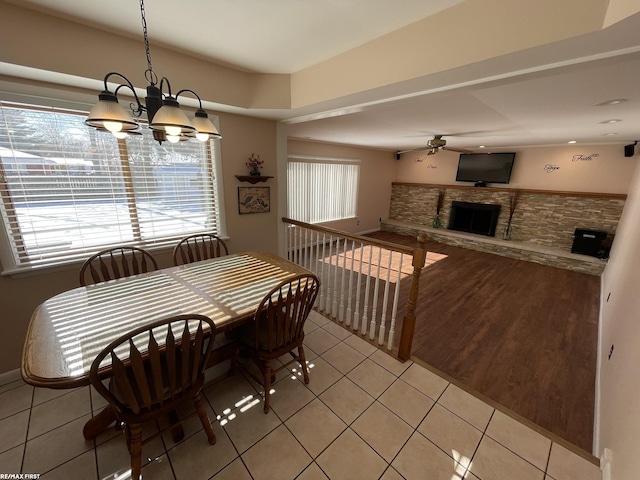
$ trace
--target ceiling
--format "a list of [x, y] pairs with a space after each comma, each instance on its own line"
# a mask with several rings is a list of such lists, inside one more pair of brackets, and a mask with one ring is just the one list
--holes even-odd
[[[245, 111], [247, 115], [266, 116], [286, 122], [291, 137], [398, 151], [424, 147], [428, 139], [437, 134], [444, 135], [449, 147], [475, 150], [482, 145], [495, 150], [547, 145], [563, 145], [572, 139], [580, 144], [631, 143], [640, 138], [640, 14], [637, 13], [600, 31], [438, 73], [432, 76], [389, 86], [305, 108], [274, 111]], [[171, 0], [148, 0], [145, 9], [152, 54], [154, 45], [161, 45], [249, 72], [291, 74], [348, 51], [384, 35], [459, 4], [464, 0], [325, 0], [321, 2], [308, 0], [183, 0], [179, 5]], [[12, 2], [106, 30], [137, 38], [141, 37], [139, 4], [131, 0], [14, 0]], [[438, 49], [424, 53], [437, 57]], [[624, 100], [616, 104], [606, 103], [615, 99]]]

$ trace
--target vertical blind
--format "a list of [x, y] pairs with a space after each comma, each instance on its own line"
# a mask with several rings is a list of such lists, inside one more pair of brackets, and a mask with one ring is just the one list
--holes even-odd
[[357, 196], [360, 164], [359, 160], [335, 159], [324, 159], [301, 157], [288, 157], [288, 217], [310, 223], [319, 223], [355, 217], [357, 213]]
[[193, 140], [176, 144], [155, 142], [149, 129], [143, 128], [142, 135], [129, 135], [125, 140], [118, 140], [109, 133], [94, 130], [84, 125], [85, 115], [51, 108], [43, 109], [0, 103], [0, 211], [7, 245], [0, 245], [4, 270], [19, 270], [74, 261], [110, 246], [124, 244], [142, 246], [169, 245], [187, 234], [206, 231], [220, 234], [220, 215], [216, 185], [213, 141], [203, 143]]

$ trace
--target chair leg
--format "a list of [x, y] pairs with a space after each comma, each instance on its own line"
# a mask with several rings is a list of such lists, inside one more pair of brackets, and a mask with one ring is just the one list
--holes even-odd
[[130, 442], [131, 470], [131, 476], [132, 480], [137, 480], [140, 478], [141, 470], [142, 437], [142, 424], [133, 424], [129, 425], [130, 435]]
[[208, 438], [209, 444], [214, 445], [216, 442], [216, 437], [211, 426], [202, 397], [199, 392], [194, 398], [194, 402], [196, 410], [206, 434]]
[[234, 349], [232, 357], [231, 357], [229, 370], [227, 374], [228, 377], [234, 376], [237, 368], [238, 359], [240, 355], [240, 347], [241, 346], [237, 345]]
[[263, 370], [264, 382], [265, 396], [264, 413], [267, 414], [270, 408], [270, 394], [272, 378], [271, 365], [270, 360], [265, 360]]
[[124, 430], [126, 444], [129, 454], [131, 454], [131, 430], [129, 424], [127, 424], [123, 422], [122, 427]]
[[309, 376], [305, 358], [304, 349], [302, 345], [301, 344], [298, 348], [298, 356], [303, 373], [305, 384], [309, 384]]
[[172, 438], [176, 444], [184, 439], [184, 432], [179, 415], [178, 415], [177, 411], [173, 410], [168, 413], [169, 422], [173, 425], [171, 430]]

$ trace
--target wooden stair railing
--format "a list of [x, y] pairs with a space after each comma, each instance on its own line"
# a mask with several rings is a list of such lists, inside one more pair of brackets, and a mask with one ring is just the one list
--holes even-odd
[[[395, 352], [400, 360], [405, 361], [410, 357], [416, 319], [415, 315], [421, 270], [425, 265], [426, 258], [425, 237], [421, 234], [413, 248], [315, 225], [283, 217], [282, 221], [287, 225], [286, 249], [289, 260], [315, 273], [321, 281], [321, 288], [315, 306], [317, 310], [355, 332], [359, 333], [372, 343], [377, 341], [378, 347], [386, 343], [387, 350]], [[405, 307], [397, 353], [394, 346], [397, 314], [400, 307]]]

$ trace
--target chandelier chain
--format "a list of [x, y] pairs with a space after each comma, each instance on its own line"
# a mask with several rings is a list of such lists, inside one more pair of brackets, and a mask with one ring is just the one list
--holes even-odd
[[[170, 84], [167, 77], [162, 77], [159, 83], [152, 66], [144, 0], [139, 0], [143, 36], [147, 65], [144, 76], [148, 83], [143, 103], [131, 81], [121, 73], [113, 71], [106, 74], [104, 78], [104, 90], [100, 92], [97, 103], [91, 109], [85, 123], [101, 131], [110, 131], [117, 139], [123, 139], [129, 134], [139, 133], [140, 124], [134, 117], [139, 117], [146, 111], [148, 124], [152, 131], [154, 140], [161, 144], [165, 141], [175, 143], [193, 137], [200, 141], [205, 142], [212, 138], [221, 138], [216, 126], [212, 123], [202, 106], [200, 98], [193, 90], [187, 89], [180, 90], [173, 98]], [[191, 121], [181, 109], [177, 99], [181, 94], [189, 92], [197, 98], [199, 106]], [[121, 107], [117, 95], [121, 88], [129, 88], [136, 102], [129, 103], [130, 113]], [[115, 76], [121, 79], [122, 83], [112, 92], [108, 83], [109, 79]], [[167, 93], [162, 92], [166, 87]]]
[[147, 63], [147, 69], [145, 72], [145, 78], [151, 85], [155, 85], [157, 82], [157, 77], [155, 73], [152, 68], [152, 64], [148, 37], [148, 33], [145, 12], [144, 4], [144, 0], [140, 0], [140, 4], [141, 18], [143, 30], [143, 34]]

